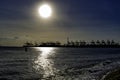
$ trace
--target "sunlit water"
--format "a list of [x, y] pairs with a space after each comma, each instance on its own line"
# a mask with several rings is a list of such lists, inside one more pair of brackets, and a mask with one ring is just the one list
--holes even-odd
[[55, 48], [44, 47], [42, 48], [36, 47], [38, 48], [33, 48], [36, 49], [37, 52], [38, 50], [39, 54], [37, 60], [35, 60], [35, 64], [37, 65], [34, 65], [34, 68], [38, 70], [42, 67], [44, 71], [44, 76], [43, 74], [44, 78], [46, 77], [49, 77], [50, 75], [54, 75], [54, 72], [55, 68], [53, 66], [54, 62], [53, 61], [48, 59], [48, 58], [50, 55], [54, 55], [54, 50]]
[[30, 47], [26, 53], [24, 48], [0, 48], [0, 80], [102, 80], [107, 73], [114, 69], [120, 68], [120, 49], [104, 48], [98, 48], [100, 49], [94, 48], [96, 49], [90, 48], [62, 48], [44, 47], [32, 47], [31, 49]]

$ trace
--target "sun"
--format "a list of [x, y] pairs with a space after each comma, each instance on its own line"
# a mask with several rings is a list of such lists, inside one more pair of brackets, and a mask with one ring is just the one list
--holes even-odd
[[51, 8], [48, 4], [46, 4], [42, 5], [39, 9], [39, 13], [41, 17], [46, 18], [50, 17], [52, 13], [52, 9]]

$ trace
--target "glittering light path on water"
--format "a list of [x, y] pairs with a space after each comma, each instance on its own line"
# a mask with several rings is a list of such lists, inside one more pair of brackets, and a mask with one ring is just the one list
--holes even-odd
[[42, 66], [43, 71], [44, 69], [44, 73], [43, 77], [48, 77], [52, 75], [54, 75], [54, 69], [53, 64], [54, 64], [52, 60], [51, 60], [47, 58], [51, 55], [53, 55], [54, 51], [55, 48], [43, 47], [39, 48], [41, 47], [36, 47], [38, 48], [35, 48], [39, 53], [38, 59], [36, 60], [35, 61], [35, 65], [36, 63], [35, 68], [37, 70], [39, 70]]

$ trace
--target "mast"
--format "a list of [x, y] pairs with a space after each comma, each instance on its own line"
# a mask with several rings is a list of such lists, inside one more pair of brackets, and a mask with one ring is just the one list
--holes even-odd
[[67, 37], [67, 44], [68, 46], [70, 42], [69, 41], [69, 37]]

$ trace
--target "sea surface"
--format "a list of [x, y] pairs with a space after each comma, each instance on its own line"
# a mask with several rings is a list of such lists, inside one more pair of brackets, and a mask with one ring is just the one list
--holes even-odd
[[27, 49], [27, 51], [26, 52], [24, 48], [17, 48], [13, 47], [15, 48], [0, 48], [0, 80], [104, 80], [105, 75], [111, 71], [115, 69], [120, 68], [120, 48], [66, 48], [48, 47], [32, 47]]

